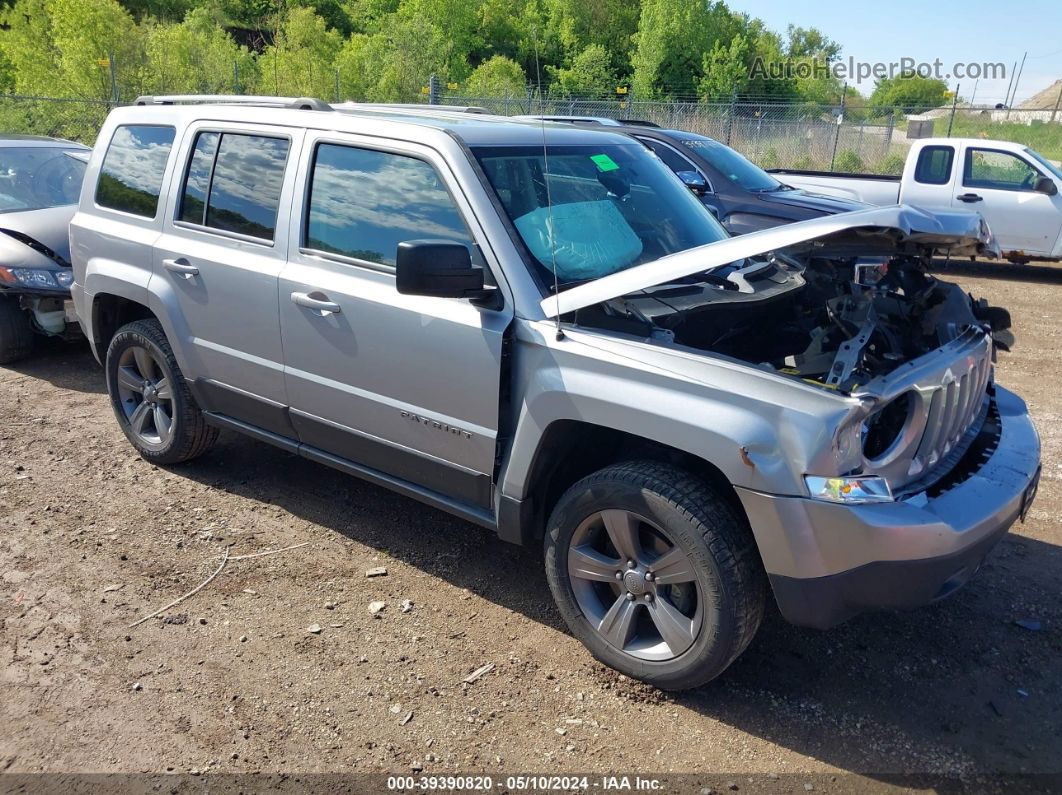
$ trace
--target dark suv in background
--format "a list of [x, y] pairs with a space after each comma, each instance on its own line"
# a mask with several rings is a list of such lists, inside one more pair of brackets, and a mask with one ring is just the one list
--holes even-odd
[[650, 122], [596, 117], [561, 116], [524, 116], [520, 118], [608, 128], [631, 135], [656, 153], [666, 165], [680, 177], [732, 234], [741, 234], [795, 222], [870, 207], [861, 202], [812, 193], [785, 184], [721, 142], [695, 133], [662, 128]]

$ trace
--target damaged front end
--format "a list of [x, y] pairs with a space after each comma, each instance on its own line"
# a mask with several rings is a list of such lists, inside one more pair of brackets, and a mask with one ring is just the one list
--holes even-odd
[[[861, 219], [795, 240], [792, 226], [779, 245], [703, 271], [671, 276], [664, 281], [578, 308], [568, 318], [580, 325], [625, 332], [651, 340], [654, 344], [695, 350], [729, 358], [859, 400], [834, 438], [836, 473], [872, 473], [885, 479], [892, 490], [926, 485], [968, 446], [987, 416], [994, 349], [1010, 346], [1010, 315], [929, 274], [931, 259], [936, 254], [994, 254], [991, 234], [978, 216], [966, 212], [934, 217], [903, 207], [848, 214]], [[703, 247], [702, 252], [748, 240], [749, 236]]]

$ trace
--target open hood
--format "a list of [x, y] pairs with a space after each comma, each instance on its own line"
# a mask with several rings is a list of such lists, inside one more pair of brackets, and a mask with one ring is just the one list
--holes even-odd
[[914, 207], [899, 205], [840, 214], [759, 231], [694, 248], [605, 276], [543, 299], [540, 305], [547, 318], [551, 318], [693, 274], [703, 272], [748, 258], [786, 250], [813, 247], [824, 255], [847, 256], [871, 256], [882, 254], [947, 252], [957, 256], [983, 255], [998, 256], [999, 251], [987, 225], [978, 213], [961, 211], [930, 214]]

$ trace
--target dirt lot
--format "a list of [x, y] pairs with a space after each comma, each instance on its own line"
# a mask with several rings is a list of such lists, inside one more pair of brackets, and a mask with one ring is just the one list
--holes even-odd
[[[817, 773], [860, 772], [881, 785], [899, 773], [1062, 772], [1062, 492], [1061, 369], [1062, 270], [1019, 268], [1020, 281], [1000, 279], [1007, 266], [958, 275], [965, 287], [1012, 309], [1019, 343], [998, 365], [998, 380], [1026, 397], [1043, 438], [1045, 463], [1040, 495], [1027, 524], [1016, 526], [972, 584], [946, 603], [908, 613], [863, 616], [829, 633], [795, 629], [771, 612], [753, 646], [719, 681], [692, 693], [662, 694], [599, 666], [565, 631], [552, 607], [536, 550], [514, 548], [459, 520], [259, 443], [227, 433], [201, 461], [168, 471], [136, 458], [112, 418], [100, 371], [86, 350], [54, 347], [29, 363], [0, 372], [0, 771], [447, 771]], [[232, 562], [212, 584], [182, 605], [132, 630], [129, 624], [197, 585], [216, 569], [226, 548], [233, 556], [308, 544], [277, 555]], [[497, 667], [468, 686], [461, 680], [488, 662]], [[366, 608], [375, 599], [388, 604], [377, 619]], [[1026, 619], [1042, 622], [1039, 632], [1014, 623]], [[365, 571], [381, 565], [388, 575], [369, 579]]]

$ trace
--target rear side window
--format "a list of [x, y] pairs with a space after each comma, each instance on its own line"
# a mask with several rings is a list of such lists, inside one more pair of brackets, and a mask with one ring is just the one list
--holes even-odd
[[308, 248], [393, 267], [399, 242], [416, 239], [445, 239], [471, 246], [473, 241], [452, 199], [432, 165], [413, 157], [334, 144], [319, 144], [315, 155], [303, 245]]
[[164, 175], [176, 130], [169, 126], [123, 125], [115, 130], [103, 162], [97, 186], [95, 202], [100, 206], [152, 219], [156, 213]]
[[200, 132], [197, 137], [185, 176], [179, 219], [187, 222], [270, 241], [274, 240], [277, 216], [289, 147], [288, 139], [239, 133]]
[[915, 180], [921, 184], [942, 185], [949, 183], [954, 155], [954, 147], [946, 146], [926, 146], [922, 150], [917, 161], [915, 171]]

